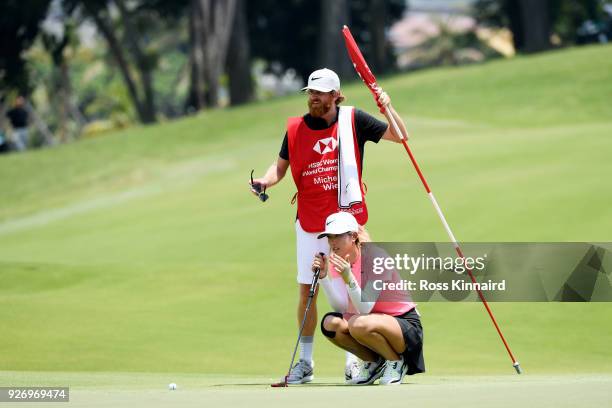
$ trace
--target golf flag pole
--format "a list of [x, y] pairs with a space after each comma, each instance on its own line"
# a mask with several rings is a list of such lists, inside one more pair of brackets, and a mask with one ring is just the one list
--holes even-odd
[[[407, 135], [402, 132], [396, 122], [391, 112], [382, 105], [381, 110], [388, 119], [396, 134], [401, 136], [401, 141], [414, 167], [441, 222], [459, 257], [465, 261], [464, 255], [445, 217], [418, 164], [412, 152], [407, 143]], [[345, 25], [342, 31], [349, 56], [358, 74], [370, 91], [378, 104], [378, 95], [382, 90], [378, 85], [375, 77], [368, 66], [348, 27]], [[514, 356], [481, 290], [477, 288], [477, 293], [484, 306], [512, 361], [514, 368], [518, 374], [523, 373], [519, 363]], [[471, 269], [466, 268], [472, 282], [477, 283]]]

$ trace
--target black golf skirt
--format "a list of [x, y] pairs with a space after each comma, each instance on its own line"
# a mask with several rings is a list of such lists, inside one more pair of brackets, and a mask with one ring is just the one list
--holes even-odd
[[406, 347], [405, 351], [402, 353], [404, 360], [407, 364], [408, 368], [407, 373], [409, 375], [425, 372], [425, 368], [423, 352], [423, 331], [419, 316], [415, 308], [414, 308], [402, 315], [394, 316], [401, 328]]

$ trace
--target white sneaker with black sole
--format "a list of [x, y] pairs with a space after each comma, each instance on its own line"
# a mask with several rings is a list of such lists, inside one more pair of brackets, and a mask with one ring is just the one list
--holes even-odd
[[385, 360], [382, 358], [375, 362], [363, 362], [360, 364], [359, 371], [354, 374], [351, 379], [346, 381], [347, 384], [354, 385], [369, 385], [373, 383], [382, 376], [385, 366]]
[[363, 361], [359, 359], [355, 356], [351, 354], [351, 358], [347, 362], [345, 366], [345, 383], [350, 384], [353, 379], [358, 377], [361, 371], [363, 365]]
[[287, 379], [287, 384], [301, 384], [309, 382], [313, 380], [314, 378], [313, 370], [314, 366], [314, 361], [308, 362], [304, 360], [299, 360], [292, 368]]
[[386, 365], [384, 371], [380, 380], [380, 385], [392, 385], [401, 384], [403, 378], [407, 371], [407, 366], [402, 356], [400, 356], [400, 360], [396, 360], [392, 361], [390, 360], [386, 361]]

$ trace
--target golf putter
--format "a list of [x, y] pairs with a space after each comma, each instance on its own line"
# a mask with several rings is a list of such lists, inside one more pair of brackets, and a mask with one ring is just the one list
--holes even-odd
[[[288, 379], [291, 369], [293, 365], [296, 353], [302, 334], [305, 324], [306, 318], [308, 314], [318, 281], [320, 273], [320, 268], [315, 268], [312, 281], [309, 292], [308, 299], [303, 319], [301, 325], [296, 343], [294, 349], [290, 365], [287, 373], [284, 378], [284, 381], [279, 382], [271, 384], [271, 387], [288, 387]], [[325, 254], [321, 252], [319, 253], [322, 257]]]
[[265, 193], [266, 189], [265, 185], [262, 192], [261, 187], [261, 185], [257, 183], [258, 184], [254, 183], [253, 178], [254, 169], [252, 169], [250, 177], [251, 179], [251, 189], [256, 193], [257, 193], [259, 199], [263, 202], [267, 201], [269, 197], [270, 196]]

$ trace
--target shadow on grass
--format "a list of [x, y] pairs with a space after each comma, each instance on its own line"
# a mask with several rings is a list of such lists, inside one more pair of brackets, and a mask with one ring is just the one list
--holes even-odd
[[[348, 384], [340, 383], [306, 383], [308, 384], [289, 385], [286, 387], [275, 387], [277, 388], [281, 388], [314, 387], [324, 387], [335, 386], [333, 387], [342, 386], [349, 386]], [[221, 387], [244, 386], [267, 386], [271, 387], [272, 383], [264, 382], [259, 382], [255, 383], [236, 383], [218, 384], [214, 384], [209, 387]]]

